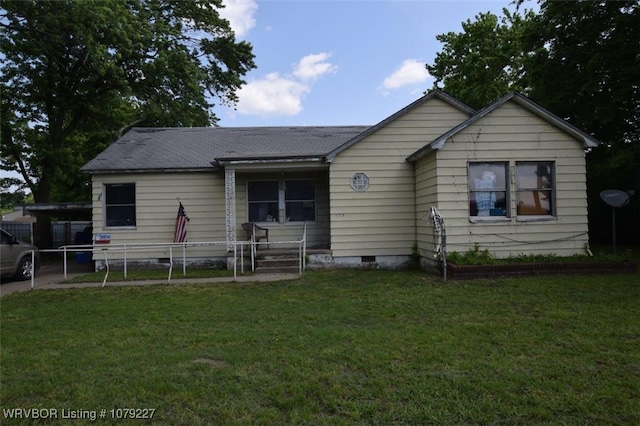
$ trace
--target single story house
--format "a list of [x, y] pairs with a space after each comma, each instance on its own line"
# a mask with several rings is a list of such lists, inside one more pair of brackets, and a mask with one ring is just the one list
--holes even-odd
[[[250, 221], [269, 230], [269, 242], [298, 240], [306, 224], [307, 247], [325, 247], [324, 263], [333, 266], [356, 266], [373, 263], [381, 267], [402, 267], [418, 252], [424, 267], [434, 264], [439, 241], [429, 214], [435, 206], [446, 224], [448, 252], [465, 252], [477, 245], [499, 258], [522, 254], [545, 254], [568, 255], [583, 253], [588, 244], [585, 150], [598, 145], [597, 140], [518, 93], [511, 93], [478, 112], [443, 92], [435, 89], [374, 126], [206, 128], [133, 128], [82, 168], [93, 177], [93, 233], [110, 233], [111, 244], [172, 243], [179, 201], [188, 212], [188, 242], [229, 242], [189, 251], [190, 261], [225, 259], [233, 241], [246, 240], [242, 224]], [[152, 259], [155, 255], [140, 250], [129, 254], [129, 258]]]

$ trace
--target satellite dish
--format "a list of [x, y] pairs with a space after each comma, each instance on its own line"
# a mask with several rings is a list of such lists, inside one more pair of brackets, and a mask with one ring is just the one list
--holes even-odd
[[616, 208], [620, 208], [625, 206], [629, 203], [630, 199], [630, 194], [624, 191], [612, 189], [608, 190], [605, 190], [600, 193], [600, 198], [607, 204], [612, 207]]
[[613, 254], [616, 254], [616, 233], [615, 208], [620, 208], [625, 206], [630, 202], [630, 197], [633, 193], [626, 192], [619, 190], [612, 189], [608, 190], [603, 190], [600, 194], [601, 199], [607, 204], [612, 207], [612, 240]]

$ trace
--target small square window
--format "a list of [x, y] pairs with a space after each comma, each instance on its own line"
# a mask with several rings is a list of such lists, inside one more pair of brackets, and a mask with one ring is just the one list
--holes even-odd
[[369, 179], [367, 175], [363, 173], [355, 173], [351, 180], [351, 188], [358, 192], [363, 192], [367, 190], [369, 186]]

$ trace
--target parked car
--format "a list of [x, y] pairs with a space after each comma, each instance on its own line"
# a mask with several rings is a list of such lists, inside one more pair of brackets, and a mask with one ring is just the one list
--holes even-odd
[[[36, 271], [40, 263], [40, 256], [37, 247], [28, 243], [20, 241], [15, 237], [3, 229], [0, 229], [1, 234], [0, 271], [0, 275], [14, 276], [17, 280], [26, 280], [31, 278], [32, 268]], [[31, 251], [35, 251], [35, 257], [32, 259]], [[35, 259], [35, 265], [32, 265], [32, 260]]]

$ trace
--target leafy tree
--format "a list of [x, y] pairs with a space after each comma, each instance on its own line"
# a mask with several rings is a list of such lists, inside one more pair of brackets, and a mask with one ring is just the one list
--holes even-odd
[[[580, 1], [564, 2], [541, 0], [539, 13], [526, 11], [522, 17], [504, 10], [504, 17], [499, 19], [491, 14], [479, 14], [474, 22], [463, 23], [463, 34], [450, 33], [437, 36], [444, 43], [443, 51], [436, 56], [434, 64], [425, 66], [435, 78], [434, 87], [442, 87], [449, 93], [476, 108], [483, 107], [511, 90], [522, 91], [538, 103], [603, 141], [603, 145], [590, 151], [587, 157], [590, 226], [592, 237], [604, 237], [609, 230], [606, 219], [610, 216], [610, 211], [599, 198], [600, 191], [608, 188], [633, 189], [640, 194], [640, 53], [640, 4], [636, 1]], [[624, 236], [637, 242], [640, 238], [639, 205], [637, 195], [631, 205], [622, 210], [621, 227], [627, 230]]]
[[[524, 44], [531, 53], [527, 69], [533, 98], [573, 124], [594, 134], [604, 144], [588, 153], [588, 182], [591, 235], [597, 239], [607, 238], [610, 234], [610, 210], [598, 197], [603, 189], [634, 190], [640, 194], [640, 6], [637, 1], [591, 1], [563, 2], [545, 1], [540, 3], [540, 13], [534, 19], [531, 32], [525, 35]], [[618, 228], [627, 230], [619, 240], [639, 242], [640, 238], [640, 204], [636, 195], [630, 205], [620, 211]]]
[[425, 66], [435, 80], [434, 87], [444, 86], [449, 94], [464, 101], [474, 108], [478, 109], [491, 103], [513, 89], [526, 93], [528, 88], [524, 79], [525, 74], [524, 63], [527, 55], [522, 46], [523, 36], [534, 15], [532, 11], [526, 12], [523, 17], [516, 13], [511, 13], [505, 8], [500, 18], [491, 13], [481, 13], [475, 17], [475, 21], [468, 20], [462, 23], [463, 33], [450, 32], [436, 36], [437, 40], [443, 43], [443, 51], [436, 54], [434, 64]]
[[531, 96], [541, 100], [560, 116], [569, 118], [578, 127], [588, 129], [604, 141], [615, 143], [637, 139], [640, 134], [638, 123], [640, 116], [640, 5], [637, 1], [579, 1], [567, 2], [543, 1], [540, 5], [540, 13], [535, 16], [523, 43], [530, 56], [527, 72], [531, 88]]
[[[20, 1], [2, 1], [0, 12], [0, 37], [2, 74], [0, 83], [2, 88], [1, 140], [3, 147], [0, 168], [19, 171], [37, 202], [87, 200], [89, 192], [88, 178], [79, 172], [79, 168], [131, 125], [166, 126], [204, 126], [216, 123], [212, 101], [229, 104], [237, 101], [236, 91], [244, 82], [241, 78], [255, 66], [251, 45], [246, 42], [237, 42], [228, 22], [220, 17], [221, 0], [79, 0], [47, 1], [24, 0]], [[47, 234], [39, 231], [40, 243], [48, 244]]]
[[27, 195], [23, 188], [24, 183], [20, 179], [8, 177], [4, 178], [0, 178], [0, 188], [1, 192], [0, 199], [0, 208], [3, 213], [13, 210], [14, 205], [17, 204], [24, 203], [27, 198]]

